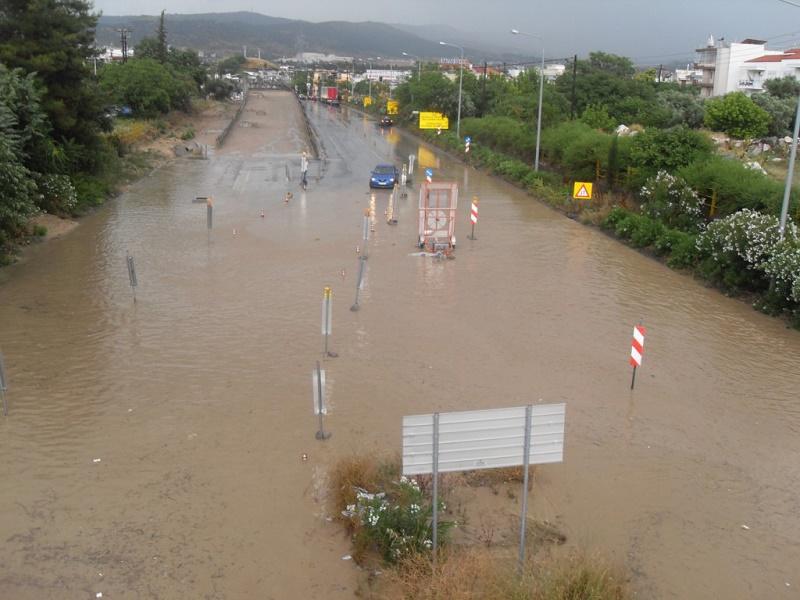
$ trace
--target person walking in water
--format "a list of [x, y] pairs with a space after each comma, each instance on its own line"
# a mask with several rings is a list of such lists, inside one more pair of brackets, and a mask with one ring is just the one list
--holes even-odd
[[307, 180], [308, 162], [307, 153], [303, 150], [301, 157], [300, 167], [301, 175], [301, 184], [304, 191], [307, 187]]

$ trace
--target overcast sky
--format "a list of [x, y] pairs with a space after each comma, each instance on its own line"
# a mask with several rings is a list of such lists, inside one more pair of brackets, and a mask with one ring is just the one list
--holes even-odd
[[591, 50], [604, 50], [632, 57], [640, 64], [676, 61], [691, 57], [694, 49], [703, 45], [709, 34], [735, 41], [749, 37], [768, 40], [770, 48], [778, 49], [800, 45], [800, 9], [776, 0], [562, 0], [547, 2], [531, 0], [397, 0], [390, 2], [371, 0], [272, 0], [268, 2], [241, 0], [95, 0], [95, 7], [108, 15], [157, 14], [163, 9], [170, 13], [226, 12], [248, 10], [272, 16], [313, 21], [336, 20], [420, 24], [448, 24], [466, 32], [477, 32], [511, 48], [525, 49], [540, 44], [536, 40], [511, 36], [508, 32], [511, 27], [543, 35], [548, 57], [584, 54]]

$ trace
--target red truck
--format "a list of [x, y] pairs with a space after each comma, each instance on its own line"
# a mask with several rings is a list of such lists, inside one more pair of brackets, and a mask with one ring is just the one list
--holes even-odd
[[334, 86], [322, 86], [320, 89], [320, 99], [324, 102], [331, 104], [339, 104], [338, 92], [338, 88]]

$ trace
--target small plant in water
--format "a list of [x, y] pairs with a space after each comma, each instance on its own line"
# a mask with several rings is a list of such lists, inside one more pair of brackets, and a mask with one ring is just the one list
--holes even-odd
[[[356, 489], [355, 503], [347, 506], [342, 515], [352, 521], [354, 527], [357, 546], [368, 545], [374, 547], [387, 562], [393, 563], [413, 554], [429, 552], [432, 546], [432, 503], [425, 498], [416, 480], [403, 477], [398, 481], [393, 483], [386, 492], [370, 493], [360, 488]], [[453, 522], [439, 520], [438, 532], [440, 543], [444, 541]], [[446, 507], [440, 500], [438, 510], [443, 511]]]

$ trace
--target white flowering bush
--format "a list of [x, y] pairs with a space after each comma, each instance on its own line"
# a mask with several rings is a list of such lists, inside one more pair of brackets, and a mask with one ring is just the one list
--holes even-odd
[[[770, 272], [777, 272], [779, 265], [775, 260], [779, 237], [778, 232], [779, 221], [776, 217], [748, 209], [743, 209], [725, 218], [712, 222], [697, 240], [697, 248], [703, 259], [700, 271], [708, 278], [717, 281], [732, 289], [745, 289], [758, 291], [766, 288], [769, 281], [768, 265], [774, 264]], [[790, 222], [785, 229], [786, 244], [796, 246], [798, 237], [797, 227]]]
[[659, 220], [668, 227], [690, 232], [698, 232], [704, 228], [705, 201], [689, 185], [686, 181], [662, 170], [655, 176], [648, 179], [639, 194], [642, 204], [641, 209], [643, 213], [653, 219]]
[[783, 294], [787, 302], [796, 304], [796, 309], [800, 309], [800, 244], [795, 233], [795, 240], [786, 239], [774, 247], [771, 257], [764, 262], [763, 269], [767, 277], [774, 278], [776, 290]]
[[65, 175], [53, 174], [40, 174], [35, 178], [40, 196], [38, 204], [43, 209], [48, 212], [55, 213], [69, 213], [77, 206], [78, 200], [77, 193], [69, 177]]
[[[425, 498], [416, 480], [403, 477], [394, 483], [388, 492], [371, 493], [357, 487], [355, 503], [347, 506], [342, 515], [354, 523], [355, 535], [363, 539], [359, 540], [374, 545], [386, 561], [393, 563], [413, 554], [430, 551], [432, 544], [432, 503]], [[443, 541], [453, 523], [439, 519], [439, 540]], [[441, 512], [447, 507], [440, 500], [439, 507]]]

